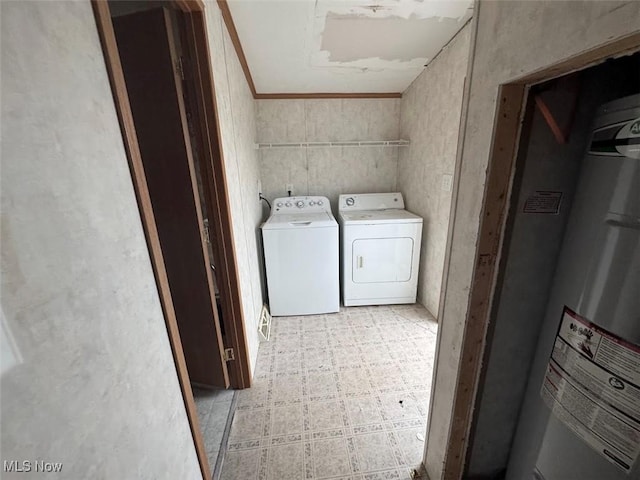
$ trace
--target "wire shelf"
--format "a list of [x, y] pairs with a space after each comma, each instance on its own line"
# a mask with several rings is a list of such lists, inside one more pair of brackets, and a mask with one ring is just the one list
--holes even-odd
[[290, 148], [305, 148], [338, 147], [401, 147], [408, 146], [411, 142], [408, 140], [382, 140], [378, 141], [347, 141], [325, 142], [297, 142], [275, 143], [259, 143], [255, 144], [255, 149], [268, 149], [279, 148], [283, 149]]

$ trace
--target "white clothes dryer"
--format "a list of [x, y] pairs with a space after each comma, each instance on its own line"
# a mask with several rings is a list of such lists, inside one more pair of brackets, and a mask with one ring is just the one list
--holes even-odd
[[404, 202], [401, 193], [382, 193], [378, 194], [344, 194], [339, 196], [339, 220], [341, 228], [341, 278], [343, 302], [345, 306], [415, 303], [416, 297], [423, 219], [404, 209]]
[[308, 315], [338, 312], [340, 307], [339, 292], [339, 240], [338, 225], [331, 211], [330, 203], [326, 197], [317, 196], [275, 198], [270, 217], [261, 227], [263, 240], [270, 312], [272, 316]]

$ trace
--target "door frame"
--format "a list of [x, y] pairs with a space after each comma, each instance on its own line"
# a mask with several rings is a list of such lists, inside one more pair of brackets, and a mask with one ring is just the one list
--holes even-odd
[[[477, 417], [476, 401], [482, 389], [481, 383], [486, 365], [483, 361], [491, 345], [490, 319], [496, 296], [496, 286], [501, 267], [506, 259], [507, 248], [503, 242], [509, 219], [510, 198], [516, 172], [518, 151], [523, 130], [523, 124], [530, 88], [534, 85], [594, 66], [608, 59], [631, 54], [640, 51], [640, 33], [636, 33], [602, 45], [499, 86], [485, 190], [482, 202], [474, 270], [469, 295], [469, 301], [460, 350], [459, 370], [456, 378], [442, 479], [458, 479], [463, 478], [470, 454], [471, 434], [474, 430]], [[447, 239], [445, 272], [442, 285], [446, 284], [452, 239], [452, 230], [455, 208], [454, 200]], [[455, 190], [458, 186], [462, 150], [459, 145], [455, 170]], [[439, 318], [442, 318], [445, 292], [441, 294]], [[439, 333], [435, 358], [441, 347]], [[427, 427], [427, 438], [432, 411], [430, 409]], [[469, 82], [465, 87], [465, 97], [470, 87]]]
[[[223, 318], [227, 340], [226, 348], [233, 348], [235, 359], [227, 364], [232, 388], [240, 389], [251, 387], [251, 375], [243, 317], [239, 279], [223, 153], [221, 147], [218, 117], [204, 11], [206, 5], [200, 0], [174, 0], [173, 4], [184, 16], [183, 26], [189, 39], [196, 88], [194, 92], [198, 106], [198, 116], [199, 136], [202, 141], [202, 161], [209, 174], [202, 179], [208, 186], [207, 205], [210, 209], [210, 224], [214, 227], [212, 236], [219, 246], [214, 252], [214, 260], [217, 269]], [[91, 0], [92, 6], [116, 109], [148, 249], [181, 391], [200, 468], [203, 478], [209, 480], [212, 473], [208, 460], [185, 360], [156, 223], [144, 170], [127, 90], [108, 4], [106, 0]]]
[[[205, 199], [210, 218], [209, 225], [213, 228], [212, 243], [222, 310], [222, 317], [228, 344], [225, 348], [233, 348], [236, 359], [228, 364], [231, 388], [241, 389], [251, 387], [251, 373], [240, 290], [237, 256], [235, 251], [230, 202], [226, 177], [226, 170], [220, 137], [219, 123], [204, 11], [204, 5], [197, 1], [190, 1], [185, 4], [198, 10], [183, 10], [182, 26], [187, 42], [182, 48], [188, 50], [189, 60], [182, 66], [193, 74], [192, 86], [197, 112], [190, 112], [198, 117], [194, 126], [199, 139], [199, 144], [202, 149], [201, 172]], [[176, 5], [181, 6], [186, 2], [176, 1]]]

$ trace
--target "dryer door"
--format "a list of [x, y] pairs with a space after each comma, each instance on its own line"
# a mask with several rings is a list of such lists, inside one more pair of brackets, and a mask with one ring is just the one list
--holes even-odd
[[415, 303], [416, 295], [422, 224], [420, 223], [396, 224], [345, 225], [342, 230], [342, 291], [344, 306], [407, 303]]
[[413, 250], [413, 239], [409, 237], [401, 238], [376, 238], [358, 239], [353, 242], [352, 265], [352, 277], [354, 283], [401, 282], [409, 281], [411, 277]]

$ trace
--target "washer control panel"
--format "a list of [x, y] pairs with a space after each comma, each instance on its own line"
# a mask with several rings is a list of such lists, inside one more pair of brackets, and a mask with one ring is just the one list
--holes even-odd
[[295, 196], [293, 197], [284, 197], [275, 199], [272, 205], [272, 209], [271, 214], [294, 213], [303, 211], [308, 212], [327, 212], [331, 213], [331, 208], [329, 200], [325, 197], [321, 196]]

